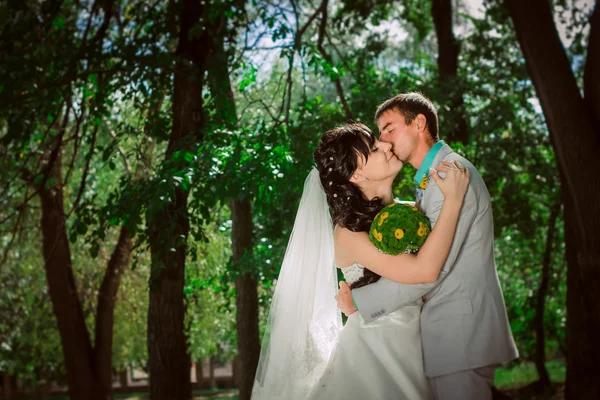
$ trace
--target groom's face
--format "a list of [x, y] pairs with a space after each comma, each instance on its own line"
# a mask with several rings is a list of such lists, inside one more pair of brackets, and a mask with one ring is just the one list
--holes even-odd
[[392, 144], [392, 150], [395, 156], [401, 161], [405, 163], [410, 161], [411, 156], [418, 143], [418, 133], [414, 126], [415, 122], [407, 124], [404, 116], [399, 112], [395, 110], [388, 110], [382, 114], [377, 123], [380, 134], [380, 141]]

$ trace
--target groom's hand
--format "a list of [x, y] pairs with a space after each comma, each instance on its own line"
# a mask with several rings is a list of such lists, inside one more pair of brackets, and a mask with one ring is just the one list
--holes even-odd
[[354, 304], [351, 293], [351, 289], [347, 283], [343, 281], [339, 282], [340, 288], [335, 297], [338, 307], [347, 317], [357, 311], [357, 309]]

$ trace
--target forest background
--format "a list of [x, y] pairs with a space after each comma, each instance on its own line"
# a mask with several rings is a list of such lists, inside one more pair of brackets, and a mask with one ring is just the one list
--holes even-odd
[[[536, 392], [552, 390], [547, 361], [553, 359], [566, 382], [565, 398], [600, 398], [593, 360], [600, 356], [599, 334], [600, 254], [594, 239], [600, 226], [600, 179], [595, 161], [600, 145], [600, 7], [592, 0], [480, 0], [201, 0], [3, 0], [0, 9], [0, 371], [32, 388], [50, 380], [68, 386], [71, 399], [113, 398], [113, 372], [130, 367], [148, 371], [151, 399], [187, 399], [191, 397], [190, 364], [210, 357], [233, 362], [240, 399], [249, 399], [268, 307], [316, 144], [326, 130], [353, 119], [374, 128], [373, 113], [380, 102], [400, 92], [419, 91], [432, 99], [440, 113], [440, 137], [478, 166], [492, 196], [497, 266], [520, 359], [505, 368], [533, 363]], [[412, 168], [406, 165], [395, 183], [395, 195], [402, 200], [413, 200]]]

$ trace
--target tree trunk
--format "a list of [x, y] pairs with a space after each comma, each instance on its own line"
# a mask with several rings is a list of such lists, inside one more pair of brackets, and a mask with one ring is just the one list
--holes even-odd
[[[258, 305], [257, 282], [250, 271], [239, 271], [240, 274], [236, 280], [236, 301], [237, 311], [236, 315], [237, 329], [238, 352], [240, 361], [240, 368], [238, 376], [240, 400], [249, 400], [251, 393], [260, 353], [260, 345], [258, 325]], [[211, 82], [211, 91], [217, 107], [217, 121], [225, 126], [234, 129], [238, 123], [235, 103], [228, 68], [227, 57], [224, 47], [224, 38], [222, 30], [217, 29], [213, 34], [213, 53], [209, 62], [209, 78]], [[249, 198], [240, 199], [236, 198], [230, 201], [230, 206], [232, 213], [232, 260], [235, 268], [242, 268], [242, 260], [252, 255], [253, 241], [253, 227], [251, 202]], [[216, 26], [227, 26], [225, 22]]]
[[[111, 365], [112, 361], [112, 337], [114, 301], [105, 302], [99, 301], [100, 318], [96, 322], [96, 340], [109, 346], [100, 346], [99, 353], [93, 348], [78, 294], [74, 275], [69, 242], [67, 238], [67, 218], [64, 208], [64, 198], [62, 177], [61, 154], [63, 150], [63, 137], [68, 124], [71, 98], [68, 94], [64, 100], [67, 106], [59, 132], [49, 144], [41, 159], [42, 171], [35, 171], [26, 178], [28, 184], [34, 186], [39, 196], [42, 210], [41, 226], [43, 239], [43, 256], [49, 294], [58, 327], [69, 389], [70, 399], [112, 399]], [[103, 20], [93, 39], [86, 44], [86, 51], [80, 51], [71, 64], [74, 68], [85, 56], [92, 58], [98, 57], [92, 51], [102, 53], [103, 41], [113, 15], [114, 0], [103, 0], [99, 6], [103, 9]], [[117, 294], [118, 280], [116, 284], [108, 285], [113, 298]], [[98, 76], [98, 89], [102, 86], [102, 76], [101, 72]], [[57, 12], [62, 7], [60, 1], [53, 5]], [[88, 164], [83, 175], [82, 189], [84, 185]], [[124, 258], [117, 254], [116, 261]], [[101, 379], [108, 374], [108, 381]], [[75, 208], [79, 199], [79, 194], [74, 205]], [[38, 177], [42, 178], [41, 182], [37, 182]], [[46, 32], [40, 34], [46, 36]]]
[[[244, 273], [236, 279], [236, 299], [237, 311], [236, 315], [237, 327], [237, 336], [240, 366], [239, 377], [239, 400], [245, 400], [250, 399], [252, 388], [260, 354], [260, 345], [258, 327], [258, 300], [256, 279], [250, 273]], [[244, 257], [250, 257], [252, 252], [252, 217], [250, 200], [231, 200], [230, 205], [232, 212], [232, 230], [233, 260], [236, 264]]]
[[217, 385], [216, 386], [215, 371], [215, 356], [210, 356], [208, 362], [209, 360], [209, 388], [211, 389], [215, 389]]
[[560, 212], [561, 204], [558, 200], [551, 210], [549, 220], [542, 266], [542, 278], [537, 295], [535, 320], [536, 332], [536, 342], [535, 363], [539, 378], [538, 383], [545, 389], [549, 388], [551, 384], [548, 372], [545, 365], [545, 332], [544, 325], [545, 303], [548, 288], [551, 262], [556, 230], [556, 223]]
[[[170, 202], [148, 212], [147, 217], [150, 234], [151, 264], [148, 322], [148, 344], [150, 379], [150, 398], [154, 400], [187, 400], [191, 397], [190, 358], [188, 351], [184, 323], [185, 309], [183, 293], [189, 224], [187, 209], [187, 199], [189, 192], [179, 186], [173, 189], [174, 194]], [[173, 124], [166, 155], [165, 168], [180, 170], [187, 166], [180, 156], [176, 159], [172, 156], [179, 151], [186, 150], [194, 153], [201, 139], [204, 122], [202, 103], [205, 47], [205, 35], [193, 29], [201, 26], [204, 2], [185, 0], [180, 5], [180, 30], [176, 55], [178, 59], [175, 67], [173, 105]]]
[[[597, 376], [594, 360], [600, 357], [600, 323], [600, 309], [596, 306], [600, 300], [600, 249], [597, 244], [597, 232], [600, 225], [600, 177], [594, 173], [597, 156], [600, 152], [600, 133], [597, 129], [600, 117], [592, 93], [584, 102], [555, 27], [550, 3], [546, 0], [531, 0], [526, 2], [515, 0], [505, 0], [516, 30], [517, 36], [545, 116], [560, 172], [565, 200], [565, 231], [568, 269], [567, 274], [567, 349], [568, 353], [567, 366], [566, 399], [600, 398], [600, 381]], [[598, 60], [598, 5], [596, 5], [590, 31], [590, 45], [596, 43], [595, 47], [588, 46], [588, 66]], [[597, 88], [598, 72], [587, 70], [584, 88]]]
[[[577, 246], [574, 212], [571, 199], [565, 196], [564, 216], [565, 232], [565, 255], [567, 263], [567, 331], [566, 335], [567, 345], [567, 369], [565, 399], [600, 399], [600, 392], [597, 382], [597, 373], [588, 371], [584, 368], [596, 368], [592, 353], [586, 355], [585, 351], [594, 351], [589, 343], [598, 340], [598, 335], [588, 328], [589, 322], [584, 319], [597, 317], [589, 312], [585, 297], [580, 293], [587, 289], [579, 270], [578, 250]], [[573, 363], [584, 363], [581, 366]], [[585, 387], [580, 389], [579, 385]]]
[[129, 369], [128, 367], [124, 367], [126, 368], [120, 371], [119, 372], [119, 381], [121, 388], [127, 388], [129, 385]]
[[113, 339], [114, 315], [115, 302], [123, 272], [130, 262], [130, 257], [133, 245], [131, 237], [126, 228], [122, 226], [117, 243], [109, 261], [99, 290], [96, 316], [95, 333], [95, 344], [94, 348], [96, 368], [100, 382], [103, 387], [112, 387], [112, 361]]
[[43, 251], [49, 291], [60, 334], [70, 395], [74, 399], [112, 399], [112, 349], [115, 299], [118, 289], [122, 273], [128, 264], [132, 246], [131, 239], [125, 228], [121, 228], [121, 233], [106, 270], [98, 295], [98, 305], [95, 326], [95, 346], [92, 347], [75, 282], [69, 244], [67, 236], [62, 185], [60, 147], [57, 156], [53, 161], [46, 155], [47, 163], [51, 163], [47, 183], [37, 185], [42, 207], [42, 217]]
[[93, 361], [94, 357], [93, 350], [83, 313], [74, 278], [69, 242], [67, 237], [61, 173], [61, 160], [60, 153], [54, 161], [48, 176], [48, 182], [39, 185], [38, 190], [41, 202], [42, 212], [43, 255], [50, 298], [57, 321], [62, 347], [70, 397], [75, 400], [98, 399], [105, 399], [111, 396], [111, 390], [101, 385], [96, 376]]
[[195, 364], [195, 374], [196, 384], [198, 385], [202, 385], [204, 380], [203, 371], [203, 362], [202, 360], [198, 360]]
[[233, 359], [232, 364], [232, 376], [233, 384], [237, 387], [239, 387], [240, 383], [240, 362], [239, 357], [237, 357]]
[[468, 129], [466, 121], [464, 117], [464, 102], [462, 89], [458, 79], [458, 59], [460, 47], [455, 38], [453, 31], [453, 21], [452, 0], [432, 0], [432, 15], [438, 42], [438, 67], [440, 86], [446, 101], [450, 103], [451, 112], [446, 115], [445, 126], [449, 133], [448, 141], [459, 141], [465, 144], [468, 142]]
[[9, 398], [12, 396], [11, 377], [7, 372], [2, 372], [3, 378], [3, 393], [4, 398]]
[[589, 35], [586, 62], [584, 72], [584, 100], [593, 116], [593, 122], [596, 133], [600, 135], [600, 5], [596, 1], [596, 5], [590, 20], [591, 27]]

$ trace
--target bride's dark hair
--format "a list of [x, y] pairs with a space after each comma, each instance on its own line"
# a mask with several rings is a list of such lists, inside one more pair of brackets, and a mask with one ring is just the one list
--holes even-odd
[[[383, 206], [381, 198], [368, 199], [357, 185], [350, 181], [351, 176], [358, 167], [359, 157], [363, 157], [367, 161], [375, 142], [375, 137], [367, 126], [359, 123], [352, 123], [327, 131], [323, 136], [313, 155], [332, 214], [333, 223], [355, 232], [368, 232], [372, 221]], [[363, 277], [351, 285], [352, 289], [370, 284], [380, 279], [379, 275], [365, 268]]]

